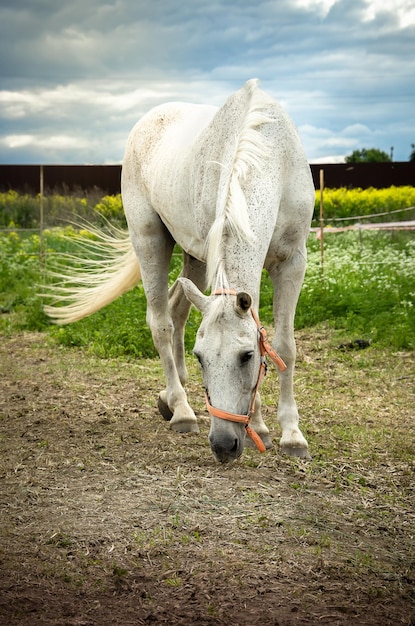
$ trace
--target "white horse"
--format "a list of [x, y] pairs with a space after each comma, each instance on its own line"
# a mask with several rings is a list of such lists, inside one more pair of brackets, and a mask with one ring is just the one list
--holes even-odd
[[[264, 353], [271, 353], [279, 365], [280, 390], [277, 416], [282, 430], [281, 451], [295, 456], [308, 457], [308, 445], [298, 426], [299, 417], [293, 391], [293, 372], [295, 360], [294, 314], [306, 267], [306, 245], [314, 204], [314, 189], [310, 170], [297, 133], [288, 116], [274, 99], [259, 89], [258, 80], [250, 80], [220, 108], [180, 103], [170, 103], [154, 108], [137, 123], [129, 136], [122, 168], [122, 198], [130, 234], [105, 239], [100, 252], [115, 251], [119, 256], [107, 256], [99, 273], [96, 265], [77, 277], [78, 287], [68, 286], [74, 275], [54, 290], [65, 306], [46, 306], [47, 313], [58, 323], [73, 322], [98, 310], [135, 285], [141, 277], [147, 300], [147, 321], [164, 368], [166, 387], [159, 395], [159, 409], [174, 431], [199, 432], [196, 417], [188, 402], [184, 387], [187, 380], [183, 336], [191, 303], [202, 312], [203, 318], [197, 336], [194, 352], [201, 365], [208, 409], [211, 415], [209, 439], [214, 456], [219, 462], [228, 462], [240, 457], [246, 441], [252, 445], [251, 438], [261, 450], [272, 446], [269, 431], [262, 418], [259, 388], [264, 368]], [[275, 333], [272, 346], [282, 356], [279, 361], [268, 342], [256, 314], [259, 304], [261, 273], [264, 266], [273, 281]], [[169, 264], [175, 242], [182, 246], [184, 262], [181, 277], [168, 289]], [[210, 286], [212, 295], [202, 294]]]

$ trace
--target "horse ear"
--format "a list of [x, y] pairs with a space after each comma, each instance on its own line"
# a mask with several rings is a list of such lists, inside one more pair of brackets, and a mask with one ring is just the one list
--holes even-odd
[[239, 309], [244, 313], [248, 311], [251, 307], [252, 303], [252, 299], [251, 297], [248, 293], [244, 292], [239, 292], [236, 297], [237, 307]]
[[185, 295], [188, 300], [200, 311], [201, 311], [203, 315], [206, 310], [209, 301], [209, 297], [204, 295], [191, 280], [183, 277], [179, 277], [178, 280], [182, 287]]

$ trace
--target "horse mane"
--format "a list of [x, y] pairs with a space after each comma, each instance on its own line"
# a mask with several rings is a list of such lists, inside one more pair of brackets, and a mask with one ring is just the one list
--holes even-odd
[[[240, 241], [252, 243], [255, 238], [251, 228], [247, 203], [241, 186], [252, 168], [260, 170], [264, 161], [270, 154], [270, 149], [263, 134], [257, 129], [260, 125], [271, 121], [264, 111], [270, 100], [259, 88], [259, 80], [253, 79], [247, 82], [242, 89], [230, 98], [223, 108], [229, 107], [229, 114], [225, 122], [234, 127], [235, 142], [228, 150], [224, 150], [224, 162], [220, 163], [221, 171], [217, 200], [216, 216], [209, 233], [207, 241], [207, 270], [208, 282], [212, 289], [229, 289], [226, 273], [226, 237], [232, 237]], [[229, 106], [233, 97], [236, 101], [236, 106]]]

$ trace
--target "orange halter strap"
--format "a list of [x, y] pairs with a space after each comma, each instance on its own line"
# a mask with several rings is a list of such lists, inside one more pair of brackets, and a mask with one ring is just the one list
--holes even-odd
[[[252, 306], [250, 310], [259, 332], [259, 340], [261, 359], [261, 363], [259, 372], [257, 382], [253, 391], [249, 412], [245, 415], [230, 413], [214, 407], [211, 404], [207, 392], [205, 392], [205, 396], [207, 409], [210, 415], [222, 419], [245, 424], [246, 433], [252, 440], [260, 452], [265, 452], [266, 448], [259, 435], [250, 427], [251, 417], [254, 412], [256, 396], [267, 370], [266, 354], [268, 355], [281, 372], [287, 368], [284, 362], [271, 345], [268, 339], [266, 332]], [[226, 290], [222, 289], [214, 292], [212, 295], [237, 295], [237, 292], [233, 289]]]

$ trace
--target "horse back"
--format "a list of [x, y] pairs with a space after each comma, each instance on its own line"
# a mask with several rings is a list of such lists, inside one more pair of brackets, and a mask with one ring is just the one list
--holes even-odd
[[232, 94], [221, 108], [183, 103], [168, 103], [154, 108], [137, 123], [130, 134], [123, 163], [122, 184], [123, 202], [127, 213], [134, 210], [132, 199], [146, 202], [159, 216], [175, 239], [184, 249], [201, 260], [205, 260], [206, 239], [214, 222], [224, 216], [227, 221], [237, 223], [242, 212], [239, 201], [235, 212], [231, 215], [230, 190], [235, 189], [235, 181], [241, 188], [240, 200], [246, 199], [247, 218], [266, 246], [271, 238], [275, 227], [285, 230], [285, 223], [296, 224], [295, 231], [305, 230], [310, 209], [312, 182], [308, 164], [297, 131], [284, 109], [270, 96], [259, 89], [256, 81], [250, 81], [240, 90]]

